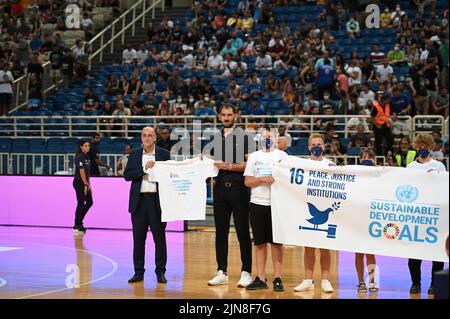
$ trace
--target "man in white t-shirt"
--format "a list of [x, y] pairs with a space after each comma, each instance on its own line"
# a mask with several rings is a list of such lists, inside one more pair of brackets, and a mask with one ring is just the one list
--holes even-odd
[[[305, 278], [300, 285], [294, 288], [294, 291], [301, 292], [314, 290], [314, 283], [313, 279], [315, 262], [315, 256], [316, 248], [304, 247], [304, 258]], [[311, 135], [309, 139], [308, 148], [311, 154], [311, 160], [321, 163], [325, 167], [332, 166], [336, 166], [333, 162], [325, 158], [323, 155], [325, 148], [324, 139], [322, 135], [316, 133]], [[329, 275], [331, 268], [331, 254], [329, 249], [320, 249], [320, 260], [322, 276], [321, 288], [324, 293], [332, 293], [334, 290], [329, 280]]]
[[192, 47], [186, 47], [185, 54], [185, 56], [181, 59], [184, 64], [183, 68], [186, 69], [193, 69], [195, 66], [195, 58], [193, 54], [192, 55], [193, 49]]
[[346, 71], [349, 76], [348, 80], [349, 82], [349, 86], [351, 87], [355, 85], [361, 85], [362, 76], [362, 72], [360, 67], [357, 64], [356, 60], [352, 60], [349, 67], [348, 67]]
[[127, 45], [127, 49], [124, 50], [122, 54], [122, 64], [126, 65], [130, 65], [134, 63], [137, 58], [137, 53], [135, 49], [134, 50], [131, 43], [128, 43]]
[[[434, 146], [434, 139], [431, 134], [421, 133], [414, 138], [414, 147], [418, 154], [418, 158], [407, 166], [407, 169], [415, 169], [424, 170], [428, 172], [435, 171], [446, 171], [445, 167], [442, 163], [431, 158], [430, 154]], [[410, 290], [410, 294], [421, 294], [421, 266], [422, 260], [414, 259], [409, 259], [408, 264], [410, 272], [412, 283]], [[428, 290], [428, 294], [434, 294], [434, 273], [444, 269], [444, 262], [433, 261], [432, 268], [431, 284]]]
[[389, 60], [386, 58], [385, 58], [382, 63], [382, 64], [378, 66], [376, 70], [377, 78], [379, 83], [389, 82], [391, 81], [394, 74], [394, 70], [393, 70], [392, 66], [389, 65]]
[[147, 58], [149, 55], [149, 51], [146, 49], [145, 44], [140, 44], [140, 48], [139, 49], [136, 53], [136, 56], [137, 64], [144, 64], [144, 62]]
[[14, 78], [11, 72], [4, 61], [0, 60], [0, 116], [7, 115], [12, 96], [12, 85]]
[[358, 96], [362, 99], [362, 103], [365, 107], [366, 106], [368, 101], [372, 101], [372, 103], [375, 102], [375, 93], [372, 91], [371, 91], [368, 83], [364, 83], [363, 85], [363, 89], [360, 93], [360, 96]]
[[223, 62], [223, 58], [222, 56], [218, 54], [218, 50], [216, 49], [214, 49], [208, 59], [207, 65], [208, 71], [219, 70], [223, 69], [222, 68]]
[[216, 177], [218, 173], [218, 169], [214, 166], [214, 161], [205, 157], [203, 159], [197, 158], [180, 162], [174, 161], [159, 162], [155, 164], [154, 168], [146, 172], [151, 176], [152, 181], [158, 182], [160, 203], [162, 211], [162, 222], [167, 222], [183, 220], [205, 220], [206, 216], [206, 202], [207, 196], [205, 179], [212, 177]]
[[274, 181], [272, 174], [272, 170], [275, 164], [289, 156], [286, 153], [275, 148], [276, 140], [275, 131], [271, 132], [270, 128], [265, 128], [261, 134], [260, 143], [261, 150], [251, 154], [248, 159], [247, 165], [244, 173], [245, 179], [245, 185], [251, 189], [250, 212], [250, 222], [252, 229], [256, 251], [257, 269], [257, 276], [251, 284], [246, 287], [247, 290], [253, 290], [268, 289], [266, 275], [265, 271], [267, 259], [267, 244], [271, 244], [274, 275], [273, 287], [274, 291], [284, 291], [283, 284], [281, 278], [283, 253], [281, 244], [277, 244], [273, 242], [271, 207], [271, 185]]

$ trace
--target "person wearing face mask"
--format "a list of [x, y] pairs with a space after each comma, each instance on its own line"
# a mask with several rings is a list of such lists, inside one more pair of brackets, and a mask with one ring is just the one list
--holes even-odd
[[[414, 138], [414, 147], [418, 153], [418, 158], [407, 166], [407, 169], [416, 169], [424, 170], [428, 172], [433, 171], [441, 171], [445, 172], [446, 170], [445, 166], [440, 162], [431, 158], [430, 153], [434, 146], [434, 139], [431, 134], [421, 133]], [[408, 264], [412, 282], [412, 285], [410, 289], [410, 294], [421, 294], [421, 268], [422, 260], [414, 259], [409, 259]], [[433, 261], [432, 266], [432, 273], [431, 284], [428, 290], [428, 294], [434, 294], [434, 273], [443, 270], [444, 266], [444, 262]]]
[[[313, 291], [315, 289], [313, 280], [315, 261], [315, 256], [316, 248], [310, 247], [304, 247], [304, 260], [305, 278], [300, 285], [299, 285], [293, 289], [297, 292]], [[325, 167], [336, 166], [333, 162], [323, 156], [325, 146], [324, 137], [320, 134], [315, 133], [309, 137], [308, 148], [311, 154], [311, 160], [319, 163]], [[322, 292], [329, 293], [335, 292], [329, 280], [329, 275], [331, 268], [331, 254], [329, 249], [320, 249], [320, 260], [322, 276], [321, 288]]]
[[253, 290], [268, 289], [266, 273], [266, 268], [268, 244], [271, 244], [273, 266], [274, 272], [273, 290], [279, 292], [284, 290], [281, 275], [282, 271], [283, 249], [282, 245], [273, 242], [271, 208], [271, 185], [274, 181], [272, 174], [272, 170], [275, 164], [289, 156], [284, 152], [276, 148], [277, 137], [276, 132], [269, 127], [265, 127], [260, 139], [260, 150], [251, 154], [248, 159], [247, 165], [244, 173], [245, 179], [245, 185], [251, 189], [250, 212], [250, 223], [253, 232], [257, 266], [257, 276], [250, 285], [245, 288], [248, 290]]
[[401, 44], [397, 43], [394, 48], [394, 50], [391, 50], [388, 54], [388, 56], [389, 64], [393, 66], [402, 66], [406, 64], [405, 55], [405, 53], [400, 49], [400, 45]]
[[[373, 254], [357, 253], [355, 255], [355, 265], [359, 282], [357, 288], [358, 293], [367, 293], [367, 287], [364, 280], [364, 256], [366, 257], [367, 269], [370, 280], [369, 287], [369, 292], [374, 293], [378, 292], [378, 288], [375, 282], [376, 259]], [[370, 149], [364, 149], [360, 154], [359, 158], [360, 160], [360, 164], [364, 166], [376, 166], [376, 157], [374, 151]]]

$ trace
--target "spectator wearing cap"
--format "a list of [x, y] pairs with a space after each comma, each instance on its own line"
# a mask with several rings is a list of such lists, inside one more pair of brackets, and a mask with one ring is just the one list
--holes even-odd
[[185, 55], [184, 56], [181, 60], [184, 64], [183, 67], [185, 69], [191, 70], [195, 68], [196, 61], [196, 57], [193, 54], [193, 48], [189, 46], [183, 47]]

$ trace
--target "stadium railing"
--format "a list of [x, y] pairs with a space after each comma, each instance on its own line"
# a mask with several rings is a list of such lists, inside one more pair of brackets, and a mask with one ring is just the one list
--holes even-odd
[[[135, 34], [136, 25], [140, 20], [142, 28], [144, 28], [147, 13], [152, 12], [152, 19], [155, 19], [155, 10], [158, 5], [161, 5], [161, 9], [164, 13], [165, 7], [165, 0], [141, 0], [137, 2], [107, 27], [89, 41], [90, 48], [92, 49], [93, 44], [99, 41], [99, 48], [94, 52], [91, 51], [89, 58], [89, 69], [90, 71], [92, 60], [99, 55], [99, 62], [103, 62], [103, 51], [110, 45], [110, 54], [114, 53], [114, 41], [119, 37], [121, 37], [121, 44], [124, 45], [125, 41], [125, 32], [131, 27], [133, 37]], [[105, 44], [105, 35], [111, 28], [111, 34], [108, 36], [108, 40]], [[142, 6], [142, 12], [137, 17], [136, 12]], [[127, 18], [131, 15], [132, 17], [131, 22], [126, 23]]]
[[[94, 131], [106, 135], [113, 133], [114, 136], [129, 137], [139, 136], [143, 127], [150, 125], [165, 126], [171, 128], [183, 128], [189, 131], [211, 129], [217, 128], [219, 124], [217, 116], [49, 116], [17, 116], [0, 119], [0, 137], [38, 138], [55, 137], [89, 137]], [[356, 118], [365, 120], [369, 124], [371, 120], [370, 116], [360, 115], [304, 115], [300, 116], [286, 115], [270, 115], [258, 116], [244, 115], [239, 117], [238, 124], [248, 129], [256, 129], [267, 124], [276, 127], [283, 125], [290, 127], [289, 132], [294, 135], [309, 134], [316, 132], [325, 132], [325, 125], [320, 129], [315, 128], [317, 121], [326, 122], [334, 122], [335, 132], [345, 139], [349, 137], [357, 130], [350, 130], [348, 126], [350, 120]], [[443, 132], [448, 122], [441, 116], [421, 116], [416, 119], [409, 116], [401, 116], [397, 119], [403, 123], [403, 131], [412, 137], [413, 133], [416, 129], [437, 128]], [[428, 120], [426, 125], [419, 123], [424, 119]], [[260, 123], [264, 119], [267, 123]], [[113, 125], [113, 130], [108, 128]], [[368, 129], [367, 133], [373, 132]]]
[[[152, 20], [155, 16], [155, 10], [158, 5], [161, 5], [162, 12], [164, 11], [165, 5], [165, 0], [139, 0], [119, 17], [90, 40], [88, 44], [91, 50], [88, 67], [91, 70], [92, 59], [99, 55], [99, 61], [103, 62], [103, 51], [110, 44], [110, 52], [114, 53], [114, 42], [117, 37], [121, 36], [121, 44], [123, 45], [125, 41], [125, 31], [131, 27], [133, 37], [135, 34], [135, 25], [140, 19], [142, 22], [142, 27], [145, 27], [146, 14], [151, 10], [152, 12]], [[25, 106], [28, 100], [29, 92], [29, 83], [30, 79], [29, 74], [26, 74], [21, 77], [13, 81], [13, 108], [8, 111], [11, 113]], [[54, 85], [49, 77], [51, 65], [49, 61], [47, 61], [43, 64], [44, 72], [42, 81], [44, 93], [47, 93], [54, 89]], [[111, 35], [108, 41], [104, 44], [105, 33], [111, 28]], [[99, 47], [95, 52], [92, 52], [93, 45], [98, 41], [100, 42]], [[143, 11], [140, 15], [136, 16], [136, 10], [141, 6]], [[132, 19], [130, 23], [126, 24], [126, 19], [130, 17], [132, 15]], [[116, 30], [116, 25], [120, 25], [120, 31]], [[76, 46], [75, 45], [71, 47], [72, 51]], [[59, 83], [63, 83], [61, 79]]]

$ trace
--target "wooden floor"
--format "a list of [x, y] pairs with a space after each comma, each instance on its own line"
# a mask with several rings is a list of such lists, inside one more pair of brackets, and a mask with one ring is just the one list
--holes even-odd
[[[398, 258], [378, 257], [380, 290], [378, 294], [357, 294], [356, 289], [357, 279], [354, 267], [354, 254], [332, 252], [332, 276], [331, 281], [336, 290], [333, 294], [321, 294], [318, 284], [315, 292], [297, 293], [292, 290], [303, 279], [302, 262], [303, 249], [299, 247], [285, 247], [284, 280], [286, 291], [282, 293], [275, 293], [271, 290], [251, 292], [236, 287], [240, 272], [240, 264], [238, 244], [234, 233], [230, 235], [230, 282], [228, 286], [208, 287], [207, 282], [216, 270], [214, 243], [215, 232], [168, 233], [168, 255], [167, 285], [157, 285], [153, 270], [153, 246], [149, 235], [146, 260], [147, 271], [144, 283], [129, 285], [126, 280], [133, 275], [132, 254], [132, 235], [130, 231], [89, 230], [85, 236], [74, 235], [71, 229], [19, 227], [0, 227], [0, 298], [168, 298], [173, 299], [196, 298], [280, 299], [289, 298], [303, 299], [308, 298], [363, 298], [410, 298], [409, 291], [410, 283], [407, 260]], [[424, 290], [428, 287], [430, 280], [430, 262], [424, 262], [422, 269]], [[69, 288], [74, 284], [73, 275], [78, 267], [80, 288]], [[272, 266], [268, 265], [268, 280], [272, 282]], [[429, 298], [425, 292], [415, 298]], [[321, 283], [318, 276], [316, 282]]]

